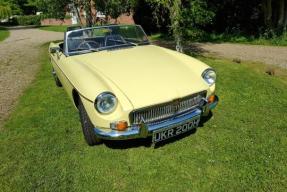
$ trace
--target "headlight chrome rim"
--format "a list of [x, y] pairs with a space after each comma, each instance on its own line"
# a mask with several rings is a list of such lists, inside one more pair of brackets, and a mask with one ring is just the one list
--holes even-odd
[[[112, 113], [116, 109], [118, 102], [117, 98], [116, 97], [113, 93], [109, 92], [104, 92], [97, 96], [97, 97], [94, 104], [95, 108], [99, 113], [104, 114], [108, 114]], [[112, 99], [113, 103], [114, 103], [113, 106], [108, 109], [106, 109], [106, 110], [101, 107], [101, 103], [104, 99], [108, 99], [108, 97], [110, 97], [109, 99]]]
[[[215, 70], [211, 68], [206, 69], [202, 74], [202, 77], [209, 86], [211, 86], [215, 84], [216, 82], [217, 76]], [[211, 74], [212, 72], [214, 76], [212, 79]]]

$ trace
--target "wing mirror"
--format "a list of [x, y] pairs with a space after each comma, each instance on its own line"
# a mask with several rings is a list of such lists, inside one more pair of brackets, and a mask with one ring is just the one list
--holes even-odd
[[50, 53], [54, 54], [55, 53], [59, 52], [60, 50], [60, 48], [58, 47], [51, 47], [50, 49]]

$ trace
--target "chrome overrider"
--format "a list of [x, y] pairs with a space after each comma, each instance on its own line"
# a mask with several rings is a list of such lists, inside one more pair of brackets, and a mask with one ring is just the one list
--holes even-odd
[[204, 114], [210, 110], [214, 109], [217, 105], [219, 100], [217, 96], [216, 95], [216, 100], [212, 103], [208, 104], [206, 100], [202, 101], [202, 105], [188, 113], [175, 117], [169, 119], [163, 122], [151, 124], [145, 124], [143, 123], [139, 125], [133, 126], [129, 128], [125, 131], [120, 131], [112, 130], [108, 132], [103, 131], [97, 128], [94, 128], [94, 131], [97, 137], [107, 140], [124, 140], [128, 139], [145, 138], [152, 135], [154, 130], [164, 129], [178, 126], [191, 121], [199, 118]]

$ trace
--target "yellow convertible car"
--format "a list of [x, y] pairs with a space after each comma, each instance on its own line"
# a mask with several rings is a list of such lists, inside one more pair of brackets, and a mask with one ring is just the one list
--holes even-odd
[[152, 142], [156, 143], [187, 132], [197, 127], [202, 117], [207, 116], [218, 103], [218, 98], [215, 93], [216, 72], [205, 64], [189, 56], [167, 49], [150, 44], [146, 35], [140, 25], [111, 25], [96, 27], [70, 30], [65, 33], [63, 43], [51, 43], [49, 49], [54, 76], [57, 86], [63, 86], [79, 113], [85, 140], [90, 145], [100, 144], [102, 140], [121, 140], [152, 137]]

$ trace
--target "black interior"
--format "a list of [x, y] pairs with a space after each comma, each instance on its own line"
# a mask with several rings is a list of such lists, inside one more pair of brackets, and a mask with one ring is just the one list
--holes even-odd
[[[124, 41], [125, 43], [125, 39], [120, 35], [108, 35], [106, 36], [89, 38], [69, 37], [68, 45], [69, 51], [76, 51], [82, 43], [87, 42], [94, 49], [102, 47], [113, 46], [123, 44]], [[94, 43], [89, 43], [90, 42], [96, 42]]]
[[62, 53], [64, 49], [64, 43], [61, 43], [59, 44], [60, 50]]
[[[103, 47], [105, 43], [105, 37], [97, 37], [93, 38], [82, 38], [78, 39], [80, 38], [70, 39], [68, 42], [69, 53], [71, 51], [73, 51], [77, 50], [79, 45], [84, 42], [86, 41], [87, 42], [91, 41], [95, 42], [100, 46], [98, 47]], [[97, 47], [92, 47], [95, 48], [99, 48]]]

